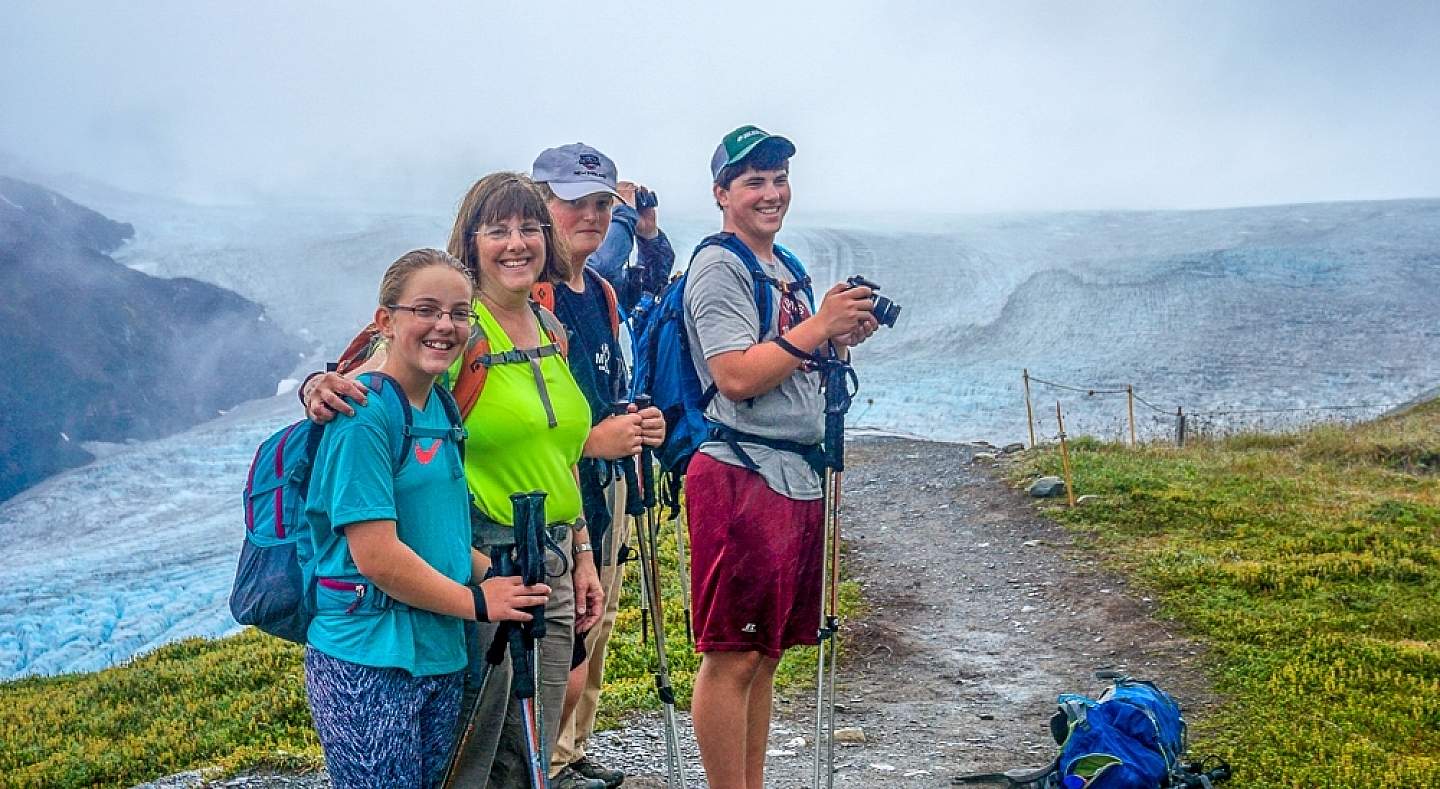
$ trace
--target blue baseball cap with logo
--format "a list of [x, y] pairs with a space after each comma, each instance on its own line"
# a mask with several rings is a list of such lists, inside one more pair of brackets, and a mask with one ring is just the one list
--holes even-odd
[[576, 200], [591, 194], [605, 192], [619, 197], [617, 190], [617, 170], [613, 160], [591, 147], [582, 143], [574, 143], [544, 150], [537, 157], [532, 167], [532, 180], [546, 184], [557, 197], [564, 200]]
[[792, 142], [783, 136], [772, 135], [753, 125], [744, 125], [726, 134], [712, 156], [711, 166], [712, 178], [718, 181], [721, 172], [725, 167], [740, 162], [762, 145], [781, 145], [785, 149], [783, 156], [788, 158], [794, 155], [796, 150]]

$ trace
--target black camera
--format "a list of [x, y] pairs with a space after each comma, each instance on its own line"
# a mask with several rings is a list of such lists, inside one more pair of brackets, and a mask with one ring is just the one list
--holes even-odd
[[871, 289], [873, 293], [871, 310], [879, 325], [893, 328], [902, 307], [889, 298], [878, 293], [880, 286], [857, 274], [847, 279], [847, 284], [851, 287], [863, 286]]
[[657, 194], [648, 188], [642, 186], [636, 188], [635, 197], [635, 207], [637, 211], [657, 207], [659, 202]]

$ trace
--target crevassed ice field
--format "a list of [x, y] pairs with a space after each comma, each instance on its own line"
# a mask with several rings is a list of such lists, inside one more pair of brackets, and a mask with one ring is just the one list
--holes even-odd
[[[1190, 429], [1281, 426], [1324, 418], [1369, 416], [1436, 386], [1440, 372], [1440, 199], [1182, 212], [1099, 212], [965, 217], [813, 218], [794, 213], [782, 239], [800, 254], [819, 283], [862, 272], [904, 307], [897, 328], [884, 330], [857, 353], [862, 385], [849, 424], [945, 440], [1023, 441], [1028, 438], [1020, 372], [1084, 388], [1134, 388], [1147, 404], [1136, 405], [1141, 438], [1163, 440], [1174, 434], [1176, 406], [1193, 415]], [[300, 413], [292, 393], [243, 405], [209, 423], [163, 440], [101, 448], [97, 462], [49, 480], [0, 506], [0, 678], [101, 669], [173, 639], [232, 631], [225, 602], [241, 535], [239, 493], [255, 444]], [[334, 351], [369, 317], [380, 270], [409, 247], [445, 245], [449, 217], [269, 209], [204, 209], [170, 204], [90, 202], [98, 210], [136, 225], [138, 238], [117, 255], [124, 263], [157, 276], [193, 276], [228, 287], [267, 306], [269, 317], [309, 341], [317, 357]], [[1068, 432], [1120, 437], [1125, 425], [1125, 397], [1091, 395], [1037, 385], [1033, 389], [1040, 439], [1055, 435], [1055, 400], [1065, 407]], [[681, 259], [717, 219], [677, 220], [664, 221]], [[1213, 412], [1311, 408], [1366, 405], [1362, 408], [1220, 415]], [[297, 358], [296, 372], [318, 363]]]

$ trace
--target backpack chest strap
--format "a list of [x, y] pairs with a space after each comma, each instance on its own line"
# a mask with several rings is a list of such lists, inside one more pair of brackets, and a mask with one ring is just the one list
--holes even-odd
[[541, 361], [544, 357], [562, 355], [558, 343], [552, 343], [535, 348], [513, 349], [500, 353], [488, 353], [478, 357], [478, 362], [487, 368], [502, 364], [528, 363], [531, 368], [538, 393], [546, 413], [548, 427], [553, 428], [558, 427], [558, 420], [543, 375]]
[[468, 436], [468, 432], [461, 426], [441, 428], [437, 427], [430, 427], [412, 426], [405, 434], [412, 438], [436, 438], [447, 439], [458, 443], [464, 441]]

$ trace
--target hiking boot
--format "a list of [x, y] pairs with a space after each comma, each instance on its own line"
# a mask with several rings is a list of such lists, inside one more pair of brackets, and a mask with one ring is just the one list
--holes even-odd
[[549, 782], [550, 789], [607, 789], [607, 784], [602, 780], [589, 778], [575, 771], [571, 766], [567, 766]]
[[626, 774], [621, 770], [609, 768], [587, 756], [570, 764], [569, 768], [585, 778], [602, 781], [605, 789], [614, 789], [622, 784]]

